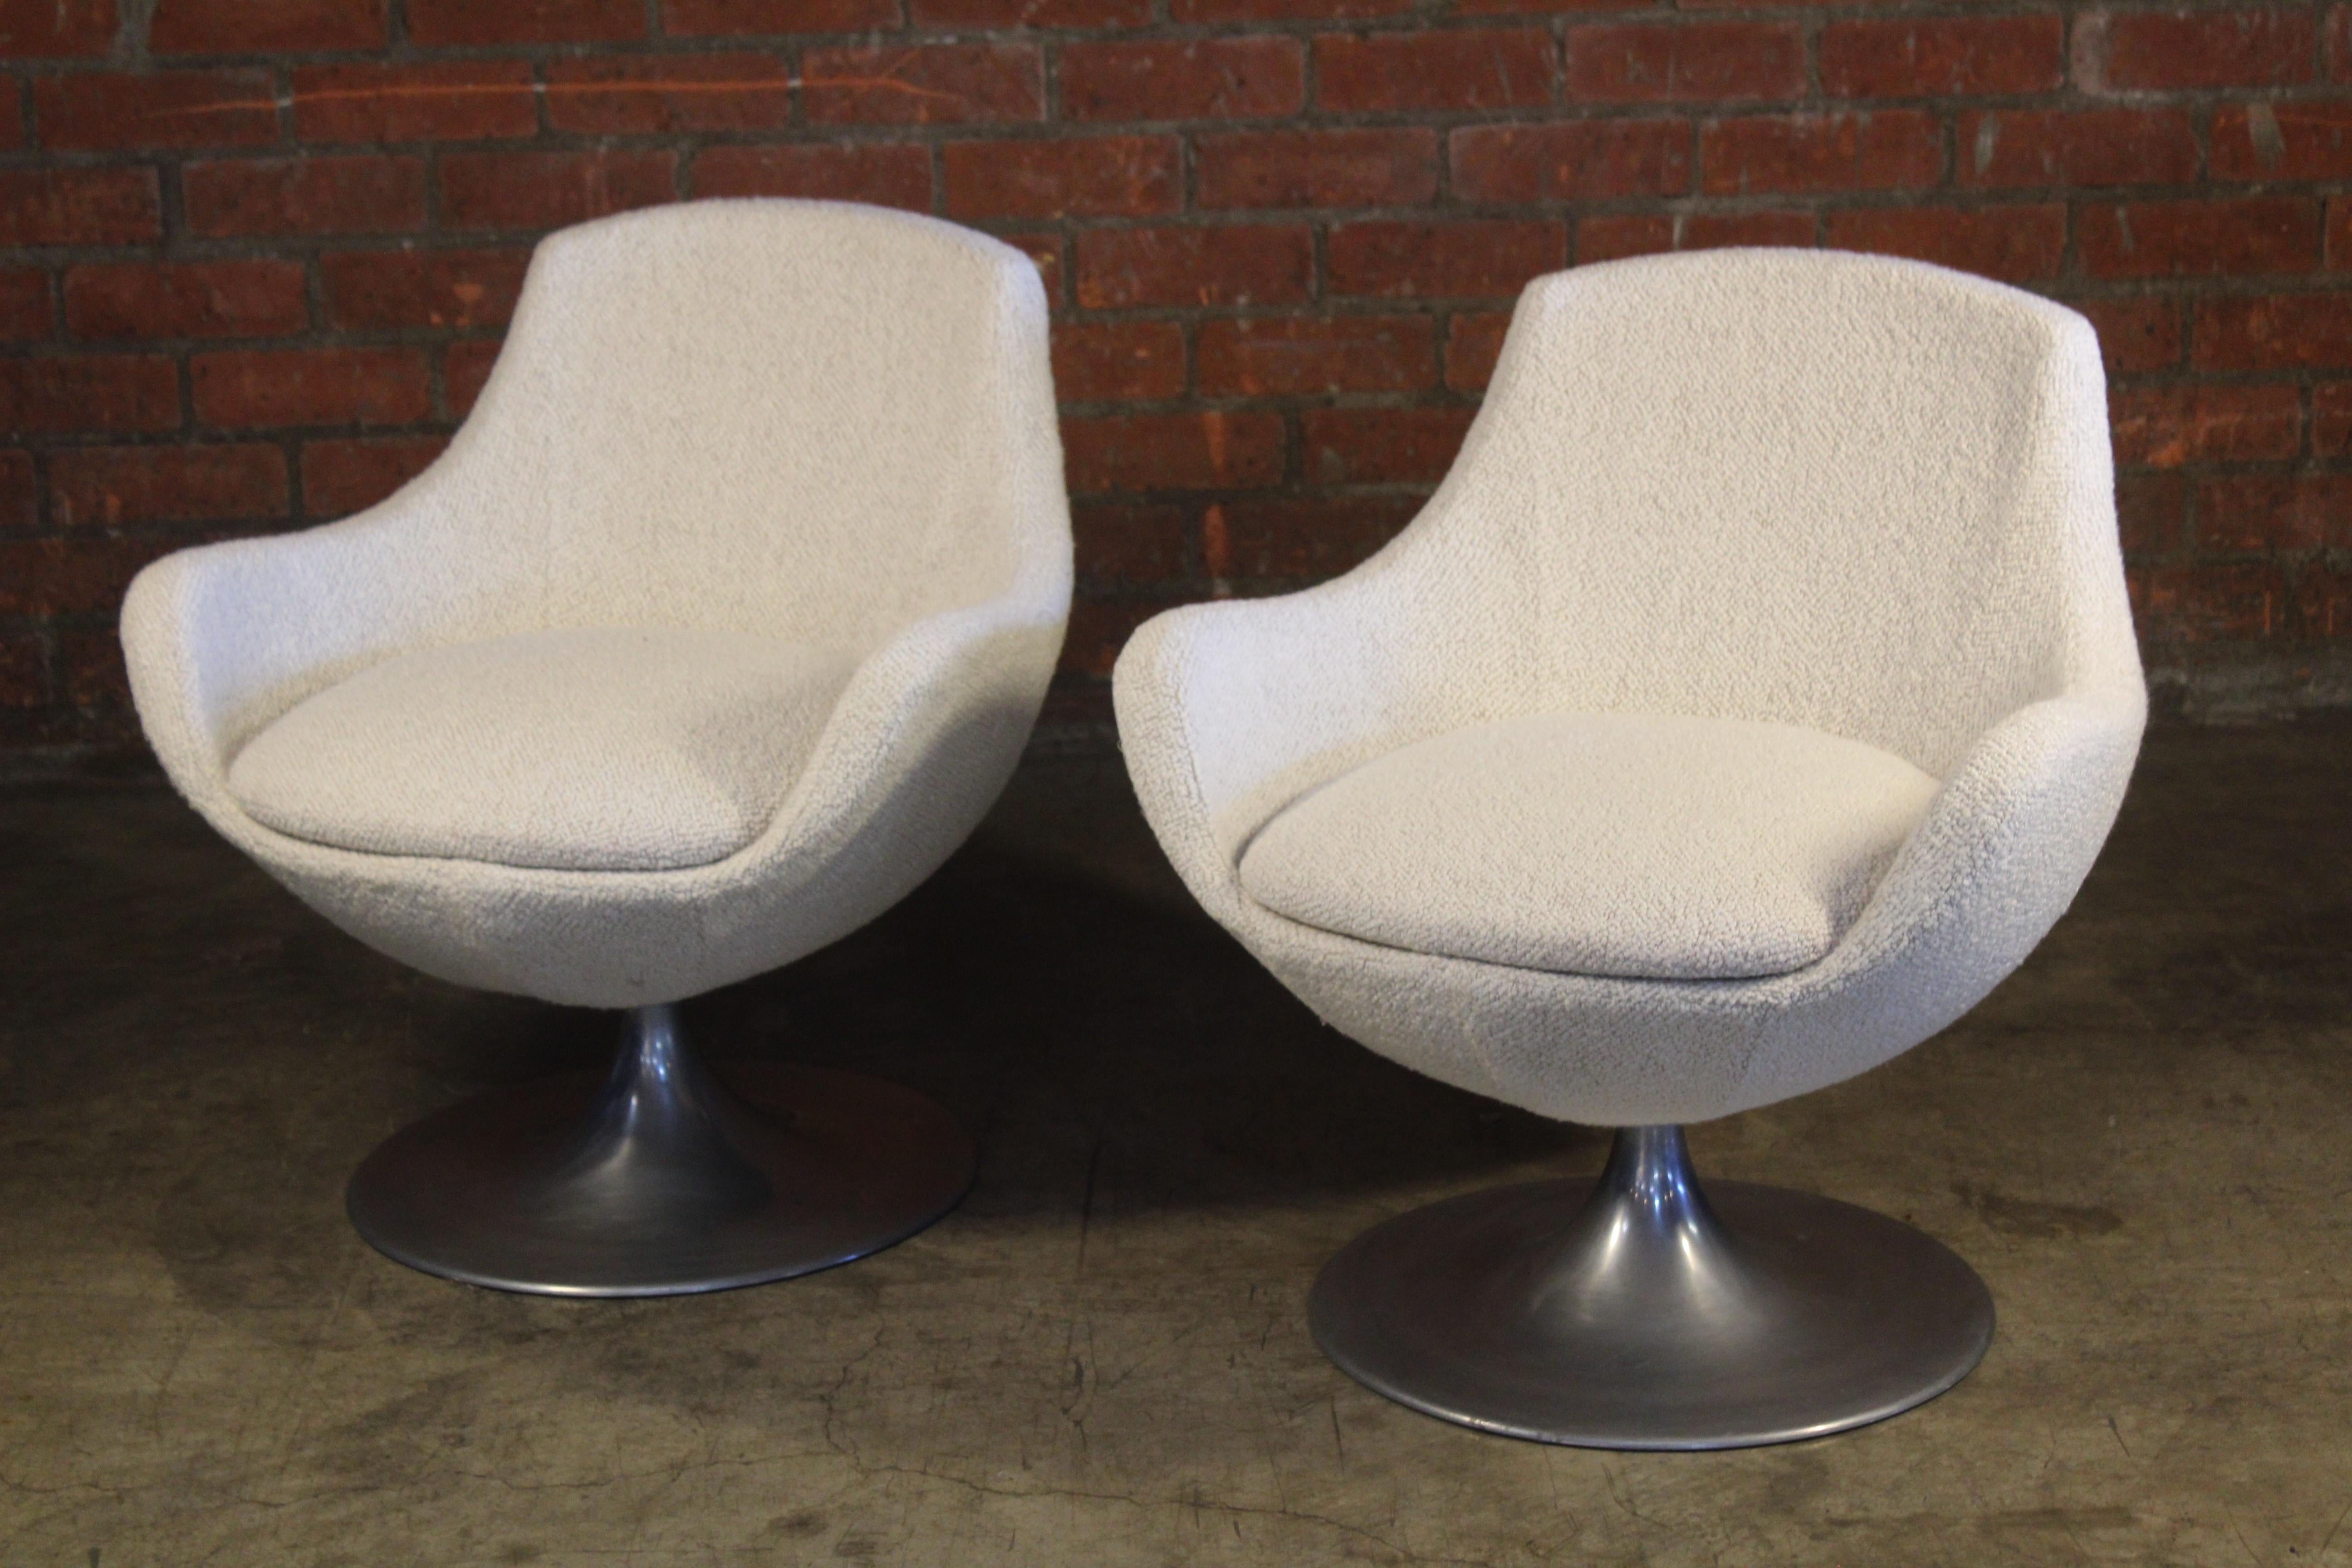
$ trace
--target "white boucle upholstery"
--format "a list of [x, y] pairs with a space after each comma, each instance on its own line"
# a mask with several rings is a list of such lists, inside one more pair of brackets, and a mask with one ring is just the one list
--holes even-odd
[[659, 870], [709, 865], [744, 847], [766, 826], [816, 742], [856, 662], [845, 652], [720, 630], [566, 628], [441, 646], [395, 657], [306, 699], [252, 738], [229, 767], [230, 793], [255, 820], [292, 837], [346, 849], [574, 870]]
[[[1155, 617], [1129, 642], [1114, 676], [1120, 734], [1141, 803], [1173, 862], [1206, 908], [1330, 1024], [1409, 1067], [1546, 1114], [1601, 1124], [1679, 1123], [1723, 1115], [1838, 1081], [1907, 1048], [1958, 1017], [2025, 956], [2071, 900], [2112, 822], [2136, 756], [2146, 699], [2120, 569], [2103, 378], [2095, 332], [2078, 314], [2018, 290], [1924, 264], [1819, 251], [1730, 250], [1605, 264], [1536, 279], [1519, 300], [1489, 392], [1450, 474], [1415, 521], [1367, 563], [1338, 580], [1284, 597], [1195, 605]], [[1302, 924], [1253, 899], [1238, 875], [1244, 847], [1290, 801], [1360, 763], [1437, 734], [1543, 712], [1672, 714], [1793, 724], [1881, 749], [1939, 781], [1937, 794], [1851, 925], [1820, 961], [1786, 974], [1732, 980], [1658, 980], [1575, 973], [1401, 950]]]
[[[149, 740], [179, 789], [212, 824], [329, 919], [394, 957], [446, 980], [572, 1004], [615, 1007], [679, 999], [786, 963], [864, 924], [930, 873], [977, 822], [1016, 762], [1055, 661], [1068, 605], [1072, 562], [1040, 282], [1025, 256], [988, 237], [934, 220], [838, 203], [727, 200], [657, 209], [566, 229], [537, 247], [503, 352], [473, 412], [442, 458], [388, 500], [339, 524], [183, 552], [148, 567], [131, 585], [121, 625], [133, 691]], [[394, 658], [430, 648], [570, 627], [727, 634], [835, 650], [855, 665], [795, 776], [750, 841], [709, 864], [622, 872], [357, 850], [280, 833], [247, 811], [227, 782], [233, 758], [302, 700]]]
[[1418, 742], [1354, 768], [1287, 805], [1257, 834], [1239, 861], [1242, 888], [1269, 910], [1312, 927], [1402, 950], [1566, 973], [1664, 979], [1735, 979], [1785, 973], [1819, 960], [1853, 922], [1887, 864], [1926, 813], [1937, 782], [1904, 761], [1871, 746], [1790, 725], [1670, 715], [1538, 715], [1488, 723]]

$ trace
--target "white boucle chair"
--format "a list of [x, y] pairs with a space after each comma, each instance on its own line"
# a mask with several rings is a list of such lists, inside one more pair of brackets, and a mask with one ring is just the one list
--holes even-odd
[[791, 962], [868, 921], [924, 879], [967, 835], [1005, 783], [1034, 720], [1064, 633], [1073, 569], [1040, 280], [1016, 249], [942, 222], [844, 204], [730, 200], [666, 208], [570, 228], [538, 247], [496, 371], [445, 456], [384, 503], [330, 527], [186, 551], [148, 567], [130, 590], [121, 631], [145, 733], [177, 786], [211, 824], [327, 919], [382, 952], [446, 981], [630, 1015], [613, 1078], [514, 1090], [452, 1109], [393, 1138], [353, 1177], [349, 1207], [363, 1235], [403, 1262], [478, 1284], [565, 1294], [655, 1294], [744, 1284], [841, 1262], [916, 1231], [950, 1207], [970, 1181], [971, 1142], [928, 1099], [860, 1076], [779, 1068], [731, 1075], [775, 1120], [734, 1099], [682, 1052], [672, 1003]]
[[1727, 1184], [1707, 1204], [1689, 1176], [1680, 1129], [1846, 1079], [1943, 1029], [2021, 962], [2070, 902], [2111, 826], [2137, 753], [2146, 700], [2120, 566], [2099, 347], [2081, 316], [2017, 290], [1923, 264], [1809, 251], [1738, 250], [1600, 265], [1536, 279], [1519, 300], [1487, 397], [1448, 477], [1412, 526], [1362, 567], [1303, 594], [1181, 607], [1145, 625], [1116, 667], [1118, 722], [1140, 801], [1173, 862], [1206, 909], [1329, 1024], [1407, 1067], [1545, 1115], [1622, 1129], [1603, 1180], [1480, 1192], [1391, 1220], [1343, 1250], [1316, 1285], [1309, 1317], [1325, 1350], [1370, 1386], [1431, 1413], [1498, 1433], [1611, 1447], [1714, 1447], [1805, 1437], [1885, 1416], [1951, 1386], [1979, 1361], [1992, 1331], [1990, 1297], [1957, 1257], [1911, 1228], [1831, 1200]]

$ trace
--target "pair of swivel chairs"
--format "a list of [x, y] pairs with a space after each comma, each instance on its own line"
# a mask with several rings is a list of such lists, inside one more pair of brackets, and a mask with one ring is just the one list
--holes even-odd
[[[1119, 729], [1139, 799], [1171, 860], [1205, 909], [1329, 1023], [1409, 1068], [1539, 1112], [1621, 1129], [1602, 1178], [1477, 1192], [1377, 1226], [1331, 1262], [1308, 1301], [1318, 1340], [1354, 1376], [1408, 1405], [1486, 1430], [1612, 1447], [1714, 1447], [1814, 1436], [1891, 1415], [1958, 1382], [1990, 1342], [1990, 1298], [1965, 1264], [1916, 1230], [1833, 1201], [1742, 1184], [1700, 1194], [1678, 1128], [1837, 1082], [1941, 1029], [2020, 962], [2070, 901], [2115, 816], [2146, 709], [2117, 553], [2099, 357], [2087, 322], [2019, 291], [1915, 263], [1749, 250], [1591, 267], [1530, 284], [1462, 456], [1419, 520], [1362, 568], [1304, 594], [1171, 611], [1136, 634], [1114, 674]], [[1017, 252], [944, 223], [834, 204], [730, 201], [604, 220], [542, 244], [491, 382], [444, 458], [382, 506], [330, 528], [184, 552], [142, 574], [123, 611], [134, 695], [158, 757], [205, 818], [331, 921], [391, 956], [454, 983], [626, 1012], [614, 1072], [485, 1096], [394, 1134], [352, 1178], [353, 1222], [394, 1258], [478, 1285], [574, 1295], [653, 1295], [782, 1279], [887, 1247], [950, 1208], [971, 1178], [971, 1142], [927, 1100], [859, 1076], [777, 1067], [716, 1079], [683, 1046], [674, 1003], [795, 960], [875, 917], [931, 872], [977, 823], [1014, 765], [1055, 661], [1072, 578], [1040, 286]]]

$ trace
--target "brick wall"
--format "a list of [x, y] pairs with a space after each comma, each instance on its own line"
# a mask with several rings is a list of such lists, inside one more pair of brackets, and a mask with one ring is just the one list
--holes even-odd
[[1533, 273], [1643, 251], [1741, 243], [1840, 246], [1928, 258], [2043, 290], [2091, 314], [2106, 344], [2134, 594], [2152, 668], [2194, 706], [2352, 699], [2352, 7], [2146, 9], [2016, 3], [1551, 5], [1508, 0], [0, 0], [0, 745], [110, 745], [130, 733], [111, 617], [138, 565], [188, 541], [317, 522], [367, 505], [430, 459], [482, 384], [536, 235], [610, 211], [699, 196], [774, 193], [856, 198], [940, 214], [1002, 234], [1036, 257], [1052, 293], [1082, 584], [1057, 714], [1099, 716], [1101, 678], [1127, 629], [1168, 603], [1295, 585], [1347, 568], [1402, 524], [1446, 466], [1486, 380], [1512, 294]]

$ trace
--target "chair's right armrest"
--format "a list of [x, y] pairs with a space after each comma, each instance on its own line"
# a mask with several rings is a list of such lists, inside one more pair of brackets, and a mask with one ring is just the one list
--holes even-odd
[[236, 540], [182, 551], [148, 565], [131, 584], [121, 612], [121, 637], [133, 695], [150, 742], [184, 790], [221, 773], [244, 739], [303, 697], [401, 648], [445, 639], [482, 617], [482, 607], [497, 596], [497, 570], [474, 553], [449, 548], [397, 498], [340, 523], [290, 534]]
[[1419, 645], [1407, 585], [1378, 561], [1354, 574], [1306, 591], [1278, 597], [1201, 603], [1169, 611], [1146, 623], [1129, 641], [1114, 669], [1114, 701], [1127, 764], [1148, 817], [1196, 893], [1238, 891], [1234, 868], [1244, 847], [1264, 822], [1300, 793], [1363, 761], [1458, 721], [1465, 699], [1442, 668], [1430, 668], [1412, 657]]

